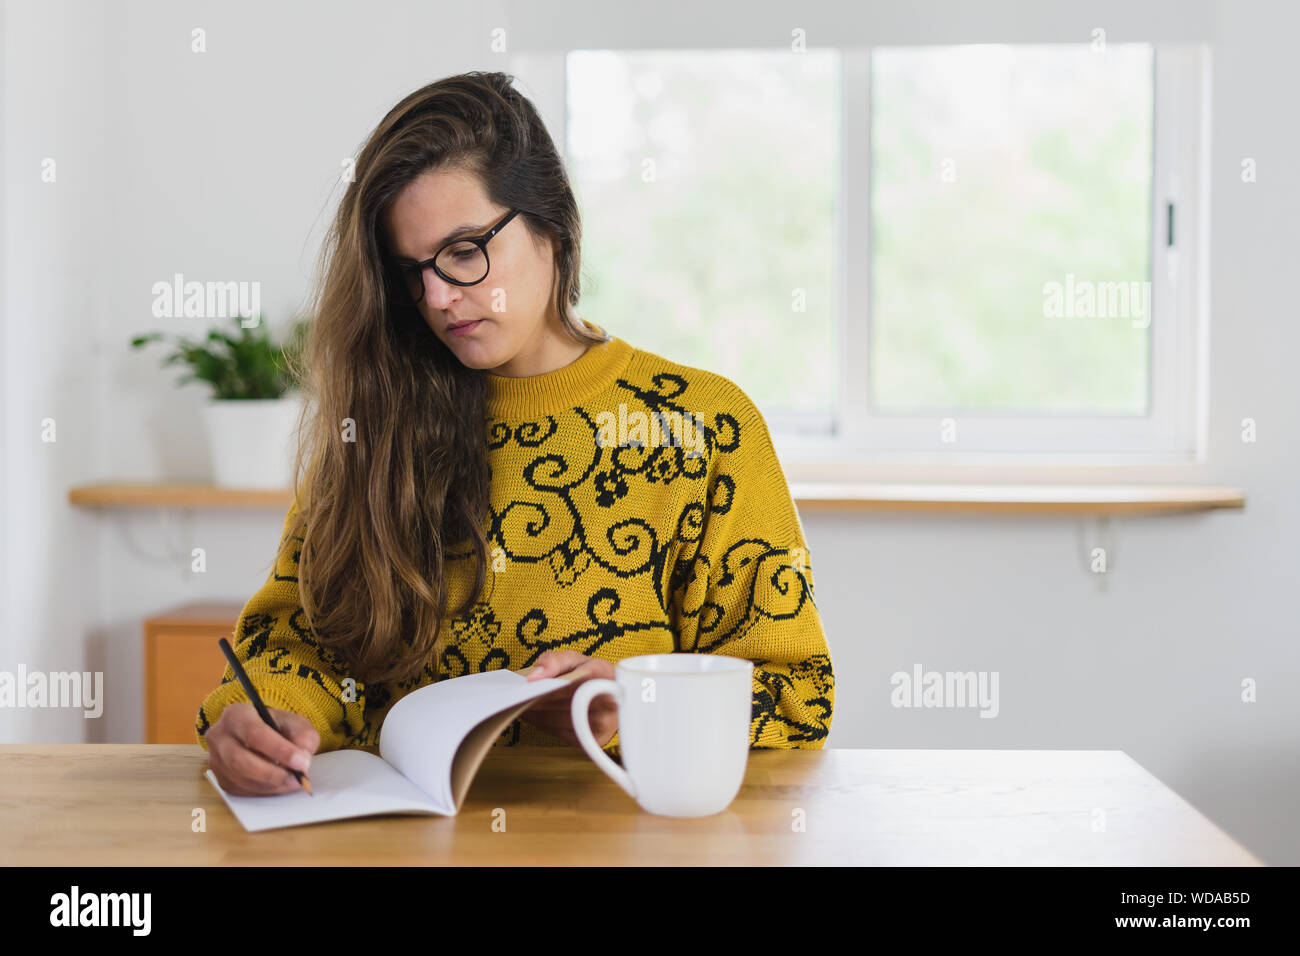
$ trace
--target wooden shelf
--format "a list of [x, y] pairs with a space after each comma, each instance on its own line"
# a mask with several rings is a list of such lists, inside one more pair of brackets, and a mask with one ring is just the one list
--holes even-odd
[[292, 500], [290, 489], [247, 489], [220, 487], [199, 483], [173, 483], [120, 482], [75, 487], [69, 490], [69, 502], [77, 506], [97, 509], [170, 507], [175, 508], [220, 509], [242, 508], [249, 509], [267, 509], [287, 511]]
[[[1014, 514], [1141, 514], [1187, 512], [1226, 508], [1244, 508], [1245, 500], [1241, 489], [1217, 486], [1183, 485], [1129, 485], [999, 484], [820, 482], [797, 481], [789, 483], [792, 495], [801, 511], [843, 511]], [[226, 488], [202, 484], [121, 482], [76, 487], [69, 491], [70, 504], [95, 509], [139, 508], [250, 509], [287, 510], [291, 502], [291, 490]]]

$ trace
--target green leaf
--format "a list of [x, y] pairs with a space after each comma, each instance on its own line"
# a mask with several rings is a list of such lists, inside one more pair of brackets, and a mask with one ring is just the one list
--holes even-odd
[[[224, 327], [210, 329], [203, 340], [196, 342], [180, 337], [175, 339], [172, 351], [162, 359], [161, 366], [185, 365], [191, 372], [179, 380], [177, 385], [200, 380], [209, 384], [215, 397], [223, 399], [247, 399], [278, 398], [297, 385], [288, 366], [287, 355], [297, 353], [305, 344], [310, 321], [305, 319], [295, 322], [280, 345], [272, 341], [264, 314], [259, 313], [257, 326], [245, 327], [240, 316], [230, 318], [239, 333]], [[133, 337], [131, 346], [136, 347], [164, 338], [162, 333], [155, 332]]]

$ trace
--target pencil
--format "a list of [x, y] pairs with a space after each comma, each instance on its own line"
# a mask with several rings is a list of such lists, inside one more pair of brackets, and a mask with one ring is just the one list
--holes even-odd
[[[266, 708], [256, 689], [242, 667], [233, 650], [225, 638], [221, 638], [218, 643], [233, 671], [262, 720], [280, 735], [289, 739], [278, 726]], [[309, 795], [312, 795], [310, 783], [303, 773], [291, 768], [287, 768], [293, 773], [299, 782]]]

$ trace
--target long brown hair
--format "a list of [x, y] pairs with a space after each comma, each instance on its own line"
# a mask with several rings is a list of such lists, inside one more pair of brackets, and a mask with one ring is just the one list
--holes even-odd
[[426, 664], [437, 668], [436, 648], [449, 600], [446, 571], [448, 557], [469, 557], [474, 563], [473, 584], [452, 614], [463, 614], [476, 602], [486, 580], [490, 471], [487, 460], [486, 383], [482, 372], [464, 366], [434, 334], [385, 269], [384, 213], [403, 187], [430, 169], [461, 168], [478, 176], [488, 197], [502, 206], [518, 209], [533, 237], [550, 240], [555, 253], [553, 306], [575, 341], [601, 341], [571, 313], [579, 301], [580, 218], [563, 163], [533, 104], [513, 87], [510, 74], [477, 71], [442, 79], [411, 93], [394, 106], [367, 138], [323, 246], [311, 303], [311, 321], [301, 360], [292, 369], [303, 390], [304, 404], [295, 459], [296, 520], [282, 547], [299, 553], [299, 597], [316, 640], [341, 654], [355, 680], [371, 682], [413, 679]]

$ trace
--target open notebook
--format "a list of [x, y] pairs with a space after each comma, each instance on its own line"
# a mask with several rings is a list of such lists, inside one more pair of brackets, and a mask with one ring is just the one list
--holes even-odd
[[380, 730], [380, 757], [354, 748], [313, 755], [309, 776], [313, 794], [300, 790], [272, 796], [242, 797], [225, 793], [210, 768], [205, 775], [248, 832], [387, 813], [456, 815], [478, 769], [495, 740], [515, 718], [542, 697], [571, 685], [566, 676], [528, 681], [523, 674], [505, 669], [467, 675], [430, 684], [406, 695], [391, 707]]

